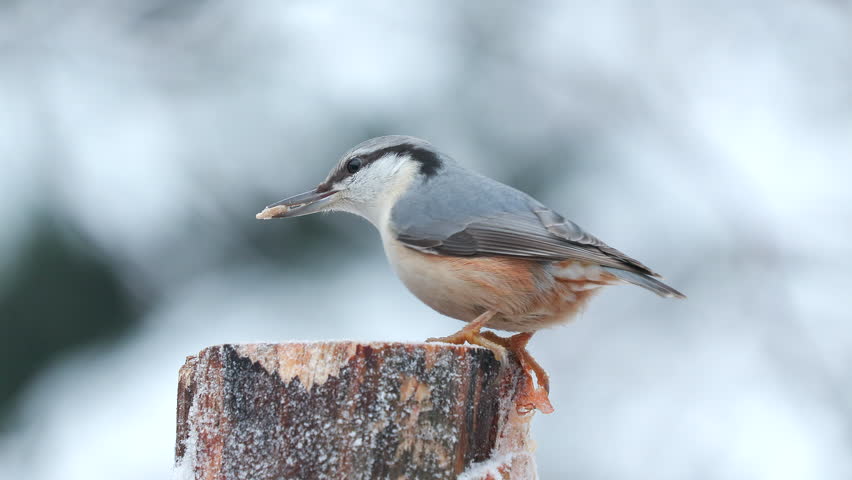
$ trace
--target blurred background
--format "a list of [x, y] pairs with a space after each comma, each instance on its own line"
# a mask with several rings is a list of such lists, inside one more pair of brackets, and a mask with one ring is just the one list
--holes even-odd
[[461, 324], [432, 312], [404, 289], [385, 262], [378, 235], [366, 221], [343, 214], [261, 223], [253, 217], [264, 205], [317, 185], [346, 149], [371, 136], [401, 133], [427, 138], [465, 165], [527, 191], [611, 244], [648, 264], [690, 296], [688, 302], [665, 301], [637, 288], [609, 288], [575, 323], [536, 335], [530, 348], [551, 374], [556, 414], [533, 421], [540, 475], [546, 479], [839, 479], [852, 477], [852, 310], [850, 306], [852, 255], [852, 6], [848, 1], [654, 2], [403, 2], [177, 0], [0, 1], [0, 419], [0, 478], [168, 480], [172, 474], [177, 372], [185, 357], [212, 343], [305, 339], [416, 340], [454, 332]]

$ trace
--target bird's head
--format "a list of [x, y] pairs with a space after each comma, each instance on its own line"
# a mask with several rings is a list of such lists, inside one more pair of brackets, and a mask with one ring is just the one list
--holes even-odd
[[343, 156], [324, 181], [313, 190], [287, 198], [265, 208], [256, 218], [263, 219], [294, 217], [325, 211], [346, 211], [366, 218], [376, 225], [389, 213], [395, 202], [415, 180], [426, 180], [440, 172], [446, 159], [427, 142], [414, 137], [393, 135], [373, 138], [354, 147]]

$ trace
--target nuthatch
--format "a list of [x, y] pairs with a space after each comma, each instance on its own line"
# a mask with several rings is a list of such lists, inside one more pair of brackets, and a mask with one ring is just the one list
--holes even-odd
[[[519, 400], [519, 408], [536, 408], [548, 414], [552, 409], [548, 400], [549, 379], [525, 348], [534, 331], [569, 321], [602, 286], [623, 283], [635, 284], [664, 297], [685, 298], [681, 293], [660, 281], [648, 267], [611, 247], [525, 193], [468, 170], [424, 140], [408, 136], [384, 136], [367, 140], [347, 152], [322, 184], [310, 191], [279, 201], [256, 215], [260, 219], [295, 217], [323, 211], [347, 211], [366, 218], [379, 230], [387, 257], [401, 280], [416, 297], [441, 314], [469, 323], [456, 334], [428, 340], [460, 344], [467, 342], [489, 348], [501, 362], [506, 359], [507, 350], [515, 354], [528, 376], [525, 391]], [[480, 330], [484, 327], [522, 333], [506, 338]], [[529, 370], [534, 371], [539, 388], [534, 388]]]

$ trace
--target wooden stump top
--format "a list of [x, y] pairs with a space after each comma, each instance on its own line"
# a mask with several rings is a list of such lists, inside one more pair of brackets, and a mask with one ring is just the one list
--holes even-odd
[[176, 457], [181, 478], [219, 480], [314, 479], [529, 479], [536, 477], [528, 426], [533, 414], [518, 415], [513, 400], [523, 374], [516, 364], [501, 366], [489, 351], [476, 347], [441, 344], [321, 342], [303, 343], [224, 345], [209, 347], [187, 360], [179, 373]]

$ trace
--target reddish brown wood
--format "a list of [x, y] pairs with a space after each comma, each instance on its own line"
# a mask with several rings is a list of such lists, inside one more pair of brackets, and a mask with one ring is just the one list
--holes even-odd
[[308, 343], [225, 345], [206, 348], [181, 367], [178, 391], [176, 456], [180, 477], [188, 479], [221, 480], [336, 479], [535, 479], [535, 468], [528, 426], [533, 414], [519, 415], [513, 403], [517, 388], [524, 377], [518, 365], [501, 366], [486, 349], [439, 344], [324, 342]]

